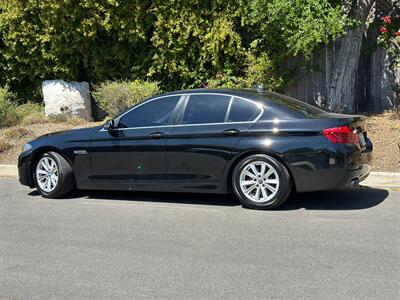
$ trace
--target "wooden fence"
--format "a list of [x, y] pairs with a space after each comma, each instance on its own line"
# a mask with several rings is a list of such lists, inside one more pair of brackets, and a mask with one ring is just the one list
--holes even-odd
[[[400, 106], [400, 94], [398, 90], [396, 93], [396, 79], [398, 85], [399, 75], [395, 76], [394, 71], [389, 65], [389, 59], [384, 49], [378, 47], [371, 53], [363, 53], [360, 58], [356, 81], [355, 92], [356, 96], [355, 105], [357, 112], [378, 113], [391, 108]], [[335, 59], [335, 51], [340, 47], [340, 43], [336, 43], [335, 45], [326, 47], [317, 52], [312, 55], [312, 63], [316, 66], [315, 70], [304, 74], [299, 74], [295, 80], [295, 84], [286, 89], [285, 94], [306, 102], [312, 104], [320, 106], [326, 104], [327, 94], [330, 85], [332, 70]]]

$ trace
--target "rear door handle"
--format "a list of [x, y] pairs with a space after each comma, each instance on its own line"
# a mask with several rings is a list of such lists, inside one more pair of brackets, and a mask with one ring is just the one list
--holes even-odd
[[165, 137], [165, 134], [161, 132], [153, 132], [155, 133], [151, 133], [150, 136], [152, 139], [161, 139]]
[[228, 129], [226, 130], [225, 130], [222, 132], [224, 135], [231, 136], [239, 135], [240, 134], [240, 130], [236, 129]]

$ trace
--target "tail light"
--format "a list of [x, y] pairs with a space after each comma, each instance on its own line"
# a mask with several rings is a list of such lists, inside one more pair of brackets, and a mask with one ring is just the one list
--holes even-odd
[[334, 143], [345, 144], [354, 144], [358, 143], [358, 138], [357, 133], [348, 126], [341, 126], [339, 127], [329, 128], [322, 131], [323, 135], [327, 138], [332, 142]]

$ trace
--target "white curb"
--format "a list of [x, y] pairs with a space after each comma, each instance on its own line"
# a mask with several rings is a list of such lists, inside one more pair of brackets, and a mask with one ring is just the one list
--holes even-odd
[[381, 187], [395, 187], [400, 188], [400, 172], [371, 172], [369, 176], [363, 181], [360, 183], [363, 185]]
[[18, 177], [18, 170], [17, 166], [13, 165], [0, 165], [0, 177]]

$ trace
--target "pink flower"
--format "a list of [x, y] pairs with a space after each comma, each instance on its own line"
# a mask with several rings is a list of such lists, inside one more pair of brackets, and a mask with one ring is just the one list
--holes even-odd
[[384, 33], [388, 32], [387, 28], [383, 27], [382, 27], [379, 29], [380, 33]]
[[391, 23], [392, 22], [391, 17], [392, 16], [385, 16], [381, 17], [381, 20], [385, 23]]
[[394, 33], [396, 35], [394, 36], [400, 37], [400, 31], [398, 31]]

